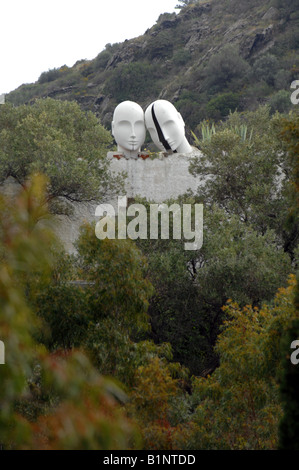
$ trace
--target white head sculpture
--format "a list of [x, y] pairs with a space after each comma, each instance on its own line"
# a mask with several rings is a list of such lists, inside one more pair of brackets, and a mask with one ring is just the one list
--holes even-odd
[[169, 101], [163, 100], [157, 100], [149, 105], [145, 112], [145, 123], [153, 141], [160, 150], [169, 152], [170, 153], [176, 152], [181, 153], [189, 153], [193, 151], [185, 136], [185, 124], [181, 115]]
[[117, 106], [114, 111], [112, 125], [112, 133], [118, 146], [118, 151], [123, 153], [128, 158], [137, 158], [141, 147], [145, 140], [146, 131], [145, 126], [143, 109], [137, 103], [130, 101], [124, 101]]

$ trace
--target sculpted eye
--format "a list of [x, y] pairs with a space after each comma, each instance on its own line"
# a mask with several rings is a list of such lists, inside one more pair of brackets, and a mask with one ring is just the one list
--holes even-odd
[[176, 123], [172, 120], [170, 120], [168, 121], [163, 124], [163, 129], [170, 131], [173, 130], [177, 127]]
[[130, 127], [130, 125], [129, 121], [124, 121], [126, 120], [122, 121], [121, 121], [117, 124], [118, 126], [123, 128]]
[[144, 122], [140, 121], [137, 121], [135, 124], [135, 130], [139, 131], [139, 132], [143, 131], [145, 127]]

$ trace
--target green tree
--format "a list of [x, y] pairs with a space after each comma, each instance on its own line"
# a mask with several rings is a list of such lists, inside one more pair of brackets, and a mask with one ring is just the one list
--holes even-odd
[[81, 351], [70, 351], [66, 354], [49, 354], [47, 350], [35, 340], [36, 331], [39, 327], [38, 318], [26, 299], [27, 293], [27, 285], [26, 280], [32, 271], [43, 273], [50, 272], [52, 260], [50, 254], [53, 237], [37, 223], [41, 215], [46, 213], [46, 188], [47, 182], [44, 177], [34, 176], [14, 200], [0, 196], [1, 215], [0, 220], [0, 244], [2, 259], [0, 271], [0, 300], [1, 306], [0, 329], [0, 338], [5, 343], [6, 363], [0, 367], [0, 437], [1, 449], [127, 449], [136, 436], [133, 425], [118, 405], [126, 399], [122, 389], [112, 381], [101, 377]]
[[274, 55], [270, 54], [265, 54], [256, 60], [253, 66], [253, 72], [255, 77], [259, 80], [263, 80], [269, 85], [274, 87], [275, 77], [280, 67], [279, 61]]
[[296, 224], [290, 229], [286, 225], [291, 197], [290, 175], [292, 165], [286, 147], [279, 136], [281, 116], [275, 114], [271, 119], [268, 107], [261, 107], [256, 112], [234, 113], [229, 116], [225, 123], [221, 124], [209, 140], [198, 142], [203, 154], [192, 161], [190, 168], [191, 174], [200, 175], [206, 181], [204, 185], [199, 187], [198, 194], [201, 200], [209, 207], [216, 203], [230, 215], [235, 214], [245, 223], [251, 224], [259, 233], [265, 233], [268, 228], [274, 229], [277, 235], [278, 243], [283, 243], [285, 250], [292, 255], [298, 239], [298, 230]]
[[7, 103], [0, 108], [0, 185], [9, 177], [14, 178], [20, 185], [24, 185], [26, 181], [33, 172], [41, 172], [49, 178], [47, 200], [50, 204], [50, 210], [56, 213], [66, 212], [67, 202], [86, 201], [99, 201], [107, 191], [115, 191], [119, 186], [119, 178], [113, 177], [109, 171], [109, 165], [106, 159], [107, 149], [112, 141], [110, 134], [99, 123], [96, 117], [90, 112], [85, 114], [76, 103], [49, 99], [37, 100], [32, 106], [26, 105], [15, 107]]
[[133, 376], [135, 367], [141, 364], [147, 354], [146, 347], [143, 354], [142, 350], [143, 346], [137, 344], [137, 338], [149, 329], [148, 306], [153, 289], [146, 275], [146, 260], [131, 240], [100, 240], [96, 238], [94, 227], [90, 225], [85, 225], [77, 242], [77, 257], [70, 257], [62, 252], [56, 258], [56, 263], [52, 267], [51, 278], [45, 281], [31, 283], [30, 296], [32, 308], [44, 322], [39, 334], [40, 340], [52, 351], [63, 350], [67, 351], [77, 347], [82, 347], [87, 351], [94, 364], [101, 373], [111, 375], [128, 384]]
[[215, 120], [220, 120], [227, 116], [230, 112], [234, 112], [238, 108], [240, 100], [239, 94], [234, 93], [230, 92], [228, 93], [223, 93], [219, 94], [211, 99], [208, 103], [206, 107], [207, 114], [207, 118]]
[[134, 369], [135, 357], [134, 353], [136, 346], [133, 340], [135, 336], [149, 329], [149, 324], [147, 312], [150, 297], [152, 293], [152, 285], [146, 277], [146, 260], [131, 240], [98, 240], [95, 235], [93, 226], [85, 226], [77, 244], [79, 256], [80, 268], [85, 280], [89, 283], [85, 290], [88, 300], [88, 309], [91, 323], [86, 340], [87, 347], [90, 351], [93, 359], [99, 370], [106, 374], [112, 374], [123, 381], [128, 382]]
[[284, 330], [294, 317], [294, 307], [293, 302], [295, 279], [292, 275], [287, 289], [279, 289], [273, 305], [264, 305], [259, 309], [248, 305], [242, 309], [235, 302], [230, 302], [223, 308], [228, 318], [218, 339], [216, 348], [220, 356], [220, 366], [210, 378], [194, 378], [194, 398], [197, 406], [193, 419], [196, 426], [191, 442], [192, 448], [203, 449], [222, 449], [241, 450], [276, 449], [278, 442], [278, 424], [282, 413], [277, 380], [281, 368], [280, 359], [280, 341]]
[[273, 113], [277, 111], [280, 113], [285, 113], [289, 112], [290, 108], [291, 108], [292, 104], [290, 100], [290, 96], [289, 91], [285, 90], [281, 90], [274, 94], [271, 98], [269, 103], [271, 110], [272, 114]]
[[[189, 368], [193, 374], [199, 374], [210, 367], [215, 368], [217, 361], [213, 350], [223, 318], [222, 307], [228, 298], [235, 298], [242, 306], [248, 303], [260, 305], [262, 301], [271, 300], [278, 287], [284, 284], [291, 269], [290, 258], [281, 248], [277, 248], [275, 237], [271, 231], [261, 234], [256, 232], [252, 226], [244, 224], [235, 216], [227, 216], [226, 212], [214, 206], [204, 209], [204, 239], [202, 248], [197, 251], [185, 251], [182, 240], [139, 240], [138, 244], [148, 259], [150, 279], [156, 290], [150, 302], [149, 311], [151, 327], [150, 337], [157, 343], [168, 341], [173, 347], [174, 359]], [[180, 203], [197, 203], [196, 199], [182, 197]]]

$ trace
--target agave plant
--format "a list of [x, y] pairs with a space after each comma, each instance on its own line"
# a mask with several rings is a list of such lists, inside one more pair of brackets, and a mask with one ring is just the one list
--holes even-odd
[[245, 141], [248, 137], [249, 143], [252, 139], [253, 131], [252, 129], [249, 135], [248, 134], [248, 126], [245, 124], [241, 124], [240, 126], [236, 125], [231, 127], [231, 130], [240, 136], [243, 141]]
[[[195, 146], [200, 147], [201, 143], [211, 141], [212, 136], [216, 134], [216, 128], [214, 123], [210, 124], [207, 122], [203, 122], [201, 125], [201, 132], [202, 138], [200, 139], [195, 133], [191, 131], [192, 135], [194, 139]], [[231, 126], [230, 129], [232, 131], [236, 134], [239, 135], [244, 142], [247, 140], [250, 142], [252, 141], [253, 129], [252, 129], [249, 134], [248, 127], [246, 124]]]
[[216, 129], [214, 124], [213, 122], [211, 126], [209, 125], [211, 124], [204, 122], [201, 125], [201, 130], [202, 138], [201, 140], [197, 137], [195, 133], [191, 131], [196, 146], [200, 146], [200, 143], [203, 142], [210, 141], [212, 137], [216, 132]]

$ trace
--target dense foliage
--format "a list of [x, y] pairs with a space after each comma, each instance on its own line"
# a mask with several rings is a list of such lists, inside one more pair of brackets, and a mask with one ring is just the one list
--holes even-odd
[[[282, 243], [286, 251], [293, 255], [293, 251], [298, 241], [298, 221], [295, 220], [291, 227], [286, 224], [293, 196], [292, 188], [290, 184], [292, 163], [287, 147], [280, 137], [280, 129], [283, 124], [282, 117], [278, 114], [270, 117], [268, 107], [260, 107], [256, 112], [236, 113], [230, 114], [226, 121], [213, 128], [213, 133], [201, 139], [196, 138], [196, 142], [203, 152], [203, 157], [194, 159], [190, 169], [193, 174], [198, 174], [203, 178], [210, 177], [205, 185], [198, 190], [198, 196], [210, 207], [216, 203], [223, 209], [228, 216], [233, 214], [246, 224], [251, 224], [257, 232], [264, 234], [269, 229], [273, 229], [276, 235], [278, 243]], [[292, 119], [296, 122], [296, 113]]]
[[[285, 330], [281, 344], [281, 355], [283, 363], [283, 367], [280, 379], [280, 391], [284, 414], [279, 426], [279, 448], [287, 450], [299, 450], [298, 435], [299, 430], [298, 425], [299, 421], [298, 417], [299, 409], [298, 395], [299, 383], [299, 370], [290, 362], [290, 345], [295, 339], [299, 337], [299, 321], [298, 317], [299, 307], [299, 295], [298, 272], [297, 274], [297, 285], [295, 289], [294, 306], [297, 313], [296, 317], [290, 322]], [[288, 223], [290, 227], [294, 227], [298, 220], [299, 204], [299, 120], [298, 116], [294, 119], [287, 118], [283, 122], [283, 126], [280, 136], [286, 143], [291, 160], [293, 163], [292, 170], [292, 178], [295, 189], [293, 192], [293, 202], [288, 215]]]
[[218, 339], [216, 349], [220, 355], [220, 366], [214, 374], [206, 379], [194, 378], [194, 396], [197, 397], [198, 403], [194, 418], [197, 428], [194, 434], [194, 447], [211, 449], [277, 449], [277, 427], [282, 414], [277, 381], [280, 368], [280, 339], [284, 330], [298, 314], [295, 310], [293, 301], [295, 278], [291, 277], [289, 287], [285, 289], [280, 289], [272, 306], [263, 305], [260, 309], [249, 305], [241, 309], [237, 304], [230, 301], [224, 308], [227, 318], [223, 326], [223, 331]]
[[[196, 193], [183, 194], [172, 204], [204, 204], [204, 236], [201, 250], [185, 251], [184, 240], [97, 240], [94, 225], [83, 224], [74, 254], [70, 256], [40, 220], [69, 211], [69, 203], [96, 200], [120, 187], [120, 181], [111, 176], [105, 156], [113, 138], [92, 113], [82, 111], [77, 103], [47, 98], [16, 107], [9, 103], [0, 107], [0, 185], [12, 178], [18, 183], [14, 195], [0, 195], [0, 340], [5, 343], [6, 363], [0, 366], [0, 449], [187, 449], [298, 449], [299, 395], [299, 367], [290, 362], [291, 342], [299, 339], [298, 235], [299, 118], [296, 108], [290, 112], [289, 84], [297, 72], [298, 42], [294, 33], [298, 21], [297, 0], [276, 1], [215, 0], [211, 2], [180, 0], [178, 6], [180, 16], [164, 14], [147, 34], [147, 49], [142, 53], [142, 38], [132, 43], [134, 52], [123, 61], [124, 45], [110, 45], [93, 61], [79, 61], [73, 68], [63, 67], [42, 73], [36, 87], [27, 86], [8, 97], [14, 103], [55, 92], [62, 87], [79, 101], [86, 96], [88, 83], [96, 90], [96, 101], [109, 117], [109, 107], [124, 99], [154, 100], [168, 79], [164, 99], [174, 95], [174, 101], [192, 128], [194, 143], [202, 152], [191, 161], [190, 173], [203, 179]], [[268, 23], [262, 19], [270, 6], [276, 7], [274, 19], [278, 40], [263, 53], [246, 54], [233, 40], [222, 48], [215, 39], [203, 35], [200, 50], [185, 47], [208, 8], [210, 25], [221, 24], [219, 35], [232, 34], [233, 8], [240, 14], [259, 11], [258, 28], [264, 28]], [[148, 210], [150, 201], [140, 200]], [[173, 83], [169, 80], [171, 73], [177, 77]], [[87, 99], [83, 107], [91, 107]]]
[[[212, 127], [203, 122], [198, 128], [203, 134], [195, 139], [203, 154], [193, 159], [190, 169], [192, 173], [201, 176], [203, 181], [196, 194], [183, 196], [177, 201], [180, 205], [200, 202], [204, 204], [204, 242], [200, 251], [185, 251], [183, 241], [143, 240], [137, 242], [148, 259], [150, 279], [156, 288], [149, 307], [152, 330], [149, 336], [157, 342], [166, 341], [171, 343], [175, 359], [189, 368], [194, 375], [206, 374], [217, 366], [218, 360], [214, 347], [224, 316], [221, 308], [230, 297], [242, 307], [248, 304], [260, 307], [264, 301], [271, 301], [278, 287], [286, 285], [287, 275], [295, 270], [298, 239], [298, 219], [296, 211], [291, 215], [290, 208], [293, 204], [292, 175], [293, 162], [287, 147], [280, 136], [284, 120], [279, 114], [271, 117], [267, 108], [262, 106], [257, 112], [237, 113], [231, 114], [225, 122]], [[296, 114], [290, 114], [290, 122], [296, 125]]]
[[32, 172], [41, 172], [49, 177], [47, 201], [51, 204], [51, 211], [57, 213], [66, 211], [68, 207], [67, 202], [73, 202], [99, 200], [108, 192], [112, 192], [119, 188], [120, 181], [110, 174], [106, 157], [107, 151], [112, 141], [110, 133], [100, 125], [96, 117], [90, 112], [85, 114], [76, 103], [62, 102], [48, 98], [44, 100], [38, 100], [31, 106], [24, 106], [14, 107], [9, 104], [2, 105], [0, 109], [0, 184], [4, 183], [8, 177], [14, 178], [17, 183], [23, 186]]
[[134, 435], [134, 428], [119, 407], [119, 400], [123, 399], [123, 392], [116, 384], [100, 376], [89, 360], [82, 352], [73, 350], [57, 351], [51, 354], [35, 340], [36, 333], [39, 329], [38, 318], [35, 311], [31, 309], [27, 297], [28, 287], [34, 278], [41, 280], [51, 272], [52, 261], [49, 249], [45, 251], [45, 246], [49, 247], [54, 243], [50, 236], [37, 223], [40, 217], [46, 210], [45, 192], [46, 180], [42, 177], [35, 176], [14, 201], [1, 197], [1, 234], [0, 243], [2, 258], [0, 274], [0, 299], [1, 303], [0, 336], [6, 347], [6, 364], [1, 366], [1, 377], [0, 398], [1, 402], [0, 421], [0, 440], [2, 449], [22, 449], [31, 448], [38, 449], [123, 448]]
[[[172, 361], [171, 344], [157, 345], [150, 341], [137, 339], [140, 332], [148, 330], [147, 304], [153, 291], [146, 277], [146, 264], [139, 251], [131, 241], [100, 241], [95, 238], [93, 228], [86, 226], [78, 243], [79, 249], [77, 263], [72, 262], [55, 244], [51, 236], [37, 222], [45, 211], [45, 178], [36, 175], [15, 200], [2, 199], [1, 237], [2, 263], [0, 275], [1, 313], [0, 334], [6, 345], [7, 364], [1, 367], [1, 385], [0, 441], [3, 448], [66, 449], [120, 449], [133, 448], [160, 449], [270, 449], [278, 446], [278, 423], [283, 411], [279, 396], [279, 381], [284, 365], [280, 360], [280, 339], [299, 317], [294, 302], [296, 279], [291, 275], [288, 287], [280, 289], [273, 302], [260, 307], [248, 305], [242, 308], [230, 299], [222, 309], [226, 319], [216, 345], [221, 366], [208, 378], [190, 377], [188, 370]], [[85, 287], [65, 281], [84, 271], [88, 282]], [[73, 292], [79, 300], [68, 304]], [[99, 372], [113, 376], [114, 380], [104, 378]], [[53, 249], [44, 250], [45, 243]], [[121, 379], [125, 386], [114, 382]]]

